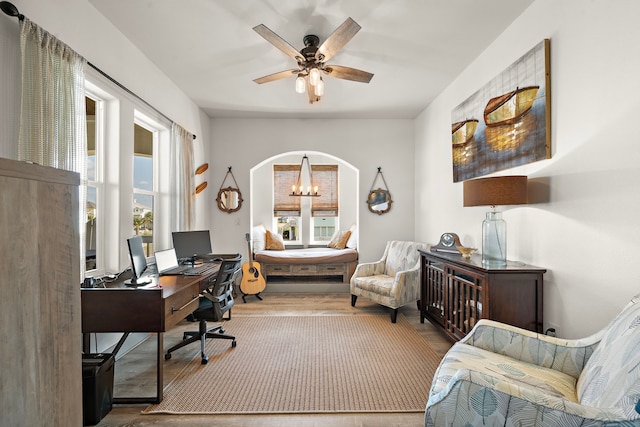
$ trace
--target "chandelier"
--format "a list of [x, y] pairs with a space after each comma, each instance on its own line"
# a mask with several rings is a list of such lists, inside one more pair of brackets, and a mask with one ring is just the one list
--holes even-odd
[[[302, 159], [300, 164], [300, 168], [297, 179], [296, 183], [292, 187], [292, 191], [289, 196], [306, 197], [320, 197], [320, 194], [318, 194], [318, 186], [314, 184], [314, 178], [313, 180], [312, 170], [307, 155], [305, 154]], [[310, 184], [307, 188], [305, 193], [302, 183], [302, 178], [304, 167], [306, 161], [307, 171], [308, 175]]]

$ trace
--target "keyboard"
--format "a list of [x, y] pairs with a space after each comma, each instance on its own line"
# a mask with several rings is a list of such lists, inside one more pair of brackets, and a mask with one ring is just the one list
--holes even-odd
[[210, 271], [214, 268], [214, 266], [205, 264], [199, 266], [193, 267], [188, 266], [183, 270], [182, 274], [187, 275], [202, 275]]

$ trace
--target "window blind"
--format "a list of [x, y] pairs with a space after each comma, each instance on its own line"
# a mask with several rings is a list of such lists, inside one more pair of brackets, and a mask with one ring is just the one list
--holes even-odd
[[301, 216], [300, 197], [291, 196], [289, 195], [292, 191], [292, 186], [296, 183], [300, 169], [300, 165], [273, 165], [274, 177], [274, 217], [289, 216]]
[[313, 197], [312, 202], [311, 213], [312, 217], [334, 217], [338, 216], [339, 203], [338, 200], [338, 165], [311, 165], [312, 173], [314, 181], [314, 185], [318, 185], [318, 192], [321, 197]]

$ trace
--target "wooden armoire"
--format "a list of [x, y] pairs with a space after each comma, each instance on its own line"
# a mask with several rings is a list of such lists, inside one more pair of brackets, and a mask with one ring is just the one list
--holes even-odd
[[78, 190], [79, 186], [79, 174], [23, 162], [0, 158], [0, 378], [0, 424], [10, 426], [82, 426], [82, 369]]

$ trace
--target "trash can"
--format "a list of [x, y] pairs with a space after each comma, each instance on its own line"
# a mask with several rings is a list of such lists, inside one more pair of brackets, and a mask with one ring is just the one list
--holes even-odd
[[108, 414], [112, 408], [113, 402], [114, 369], [115, 359], [114, 354], [108, 353], [101, 353], [97, 354], [82, 354], [83, 394], [83, 426], [98, 424], [102, 418]]

